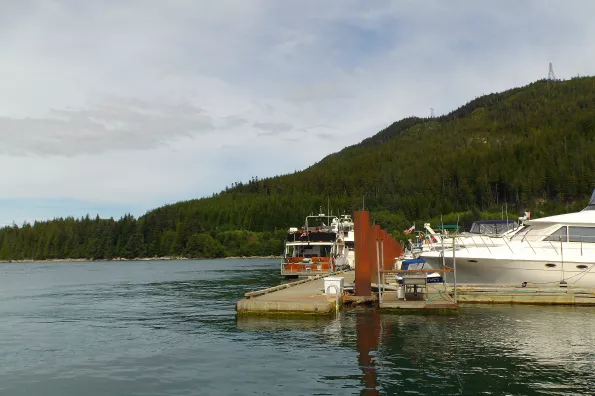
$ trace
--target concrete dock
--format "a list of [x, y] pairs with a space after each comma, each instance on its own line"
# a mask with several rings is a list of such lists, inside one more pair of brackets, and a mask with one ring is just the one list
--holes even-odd
[[[262, 290], [245, 293], [245, 298], [237, 302], [236, 309], [239, 314], [316, 314], [321, 315], [330, 314], [336, 311], [337, 305], [337, 296], [334, 294], [324, 294], [324, 276], [317, 276], [312, 278], [285, 284]], [[355, 271], [332, 275], [344, 277], [344, 286], [351, 286], [355, 278]], [[343, 303], [343, 294], [338, 297], [339, 306]]]
[[379, 304], [379, 308], [384, 309], [403, 309], [426, 310], [458, 310], [458, 303], [454, 301], [449, 291], [444, 288], [442, 283], [434, 285], [428, 285], [427, 289], [421, 291], [416, 294], [411, 292], [405, 293], [405, 299], [399, 299], [396, 291], [387, 290], [382, 293], [382, 300]]
[[[445, 283], [441, 282], [437, 283], [428, 283], [428, 273], [443, 273], [452, 272], [451, 269], [430, 270], [426, 269], [398, 270], [392, 270], [379, 270], [380, 277], [382, 286], [379, 291], [379, 308], [383, 309], [440, 310], [449, 310], [456, 311], [458, 308], [458, 303], [452, 296]], [[400, 282], [395, 281], [398, 274], [401, 278]]]
[[[339, 307], [349, 303], [371, 303], [383, 310], [438, 311], [456, 311], [459, 305], [471, 303], [500, 304], [562, 305], [585, 306], [595, 306], [595, 289], [568, 287], [570, 288], [539, 288], [486, 285], [462, 285], [457, 287], [457, 302], [453, 301], [454, 288], [448, 287], [445, 292], [443, 284], [428, 285], [427, 292], [406, 293], [405, 299], [398, 298], [397, 293], [392, 285], [385, 285], [381, 303], [375, 293], [371, 298], [363, 298], [349, 295], [345, 293], [339, 297]], [[236, 309], [239, 314], [299, 314], [326, 315], [334, 313], [337, 308], [337, 297], [333, 294], [324, 294], [324, 277], [319, 276], [314, 278], [281, 285], [266, 289], [246, 293], [245, 298], [237, 302]], [[340, 274], [344, 279], [345, 285], [348, 289], [354, 284], [355, 273], [351, 271]], [[372, 283], [372, 288], [376, 290], [378, 285]]]
[[457, 287], [457, 298], [459, 303], [487, 303], [491, 304], [495, 303], [516, 304], [551, 305], [566, 305], [589, 306], [595, 306], [595, 289], [576, 287], [572, 287], [562, 288], [553, 286], [545, 287], [523, 287], [487, 285], [461, 285]]

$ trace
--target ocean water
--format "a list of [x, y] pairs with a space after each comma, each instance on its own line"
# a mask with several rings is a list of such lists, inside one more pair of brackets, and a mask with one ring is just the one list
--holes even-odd
[[0, 264], [0, 395], [301, 395], [401, 395], [534, 395], [595, 394], [595, 308], [497, 305], [464, 305], [457, 316], [380, 314], [372, 309], [350, 310], [329, 318], [236, 318], [234, 304], [247, 291], [279, 284], [278, 260], [191, 260], [187, 261]]

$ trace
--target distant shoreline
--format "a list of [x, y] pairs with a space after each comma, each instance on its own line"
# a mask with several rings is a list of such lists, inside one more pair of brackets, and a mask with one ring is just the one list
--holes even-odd
[[229, 260], [233, 259], [237, 260], [244, 259], [279, 259], [283, 256], [233, 256], [235, 257], [211, 258], [198, 258], [176, 257], [164, 257], [142, 258], [127, 259], [125, 258], [114, 258], [110, 260], [106, 259], [97, 260], [77, 258], [75, 259], [56, 259], [36, 260], [32, 259], [16, 260], [0, 260], [0, 263], [22, 263], [45, 262], [51, 263], [52, 262], [91, 262], [98, 261], [96, 262], [111, 261], [168, 261], [191, 260], [213, 260], [217, 259], [222, 260]]

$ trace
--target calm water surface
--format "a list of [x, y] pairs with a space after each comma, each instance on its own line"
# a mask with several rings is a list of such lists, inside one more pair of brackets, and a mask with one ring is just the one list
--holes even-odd
[[277, 260], [214, 260], [208, 261], [59, 263], [0, 264], [0, 395], [253, 395], [340, 395], [357, 394], [468, 395], [595, 394], [595, 308], [506, 306], [464, 306], [458, 316], [379, 315], [371, 310], [351, 310], [335, 318], [297, 319], [235, 318], [234, 303], [247, 291], [280, 283]]

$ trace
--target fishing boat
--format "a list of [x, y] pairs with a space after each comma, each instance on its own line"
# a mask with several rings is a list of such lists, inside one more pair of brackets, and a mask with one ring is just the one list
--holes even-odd
[[344, 269], [352, 269], [355, 265], [353, 248], [354, 240], [354, 225], [350, 216], [344, 215], [339, 218], [331, 215], [320, 214], [306, 216], [304, 228], [289, 228], [281, 262], [281, 275], [287, 277], [299, 277], [328, 274]]
[[498, 237], [482, 236], [450, 239], [444, 241], [443, 247], [421, 252], [420, 257], [432, 268], [439, 268], [444, 264], [451, 267], [456, 260], [457, 284], [487, 284], [510, 285], [543, 285], [595, 287], [595, 190], [588, 205], [583, 211], [535, 219], [525, 219], [521, 226]]

